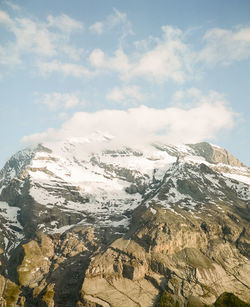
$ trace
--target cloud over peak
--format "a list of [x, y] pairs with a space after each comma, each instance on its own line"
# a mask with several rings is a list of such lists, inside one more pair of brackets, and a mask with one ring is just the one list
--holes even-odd
[[173, 107], [162, 109], [158, 109], [144, 106], [144, 105], [126, 110], [102, 110], [94, 113], [84, 112], [76, 112], [73, 117], [65, 122], [60, 129], [50, 129], [45, 132], [23, 137], [24, 143], [33, 143], [47, 141], [63, 140], [72, 137], [87, 137], [97, 130], [114, 136], [113, 144], [124, 146], [143, 146], [153, 142], [172, 143], [193, 143], [210, 139], [215, 138], [217, 134], [233, 127], [235, 115], [221, 96], [212, 93], [206, 98], [202, 96], [202, 99], [189, 107]]

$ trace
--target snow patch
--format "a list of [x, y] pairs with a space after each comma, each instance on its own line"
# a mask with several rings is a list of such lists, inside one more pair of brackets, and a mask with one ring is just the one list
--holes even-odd
[[155, 215], [157, 211], [155, 209], [151, 208], [150, 207], [150, 211], [153, 212], [151, 213]]

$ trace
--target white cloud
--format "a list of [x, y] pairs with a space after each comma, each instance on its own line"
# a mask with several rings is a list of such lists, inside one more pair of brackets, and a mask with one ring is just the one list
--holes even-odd
[[183, 34], [181, 30], [170, 27], [163, 27], [164, 36], [163, 40], [159, 41], [157, 45], [153, 49], [148, 51], [140, 57], [136, 67], [134, 69], [133, 74], [136, 76], [145, 75], [150, 78], [161, 80], [166, 80], [171, 79], [178, 82], [183, 82], [186, 78], [187, 68], [185, 60], [189, 60], [188, 56], [190, 52], [187, 46], [183, 43], [181, 38]]
[[44, 104], [48, 106], [51, 110], [60, 108], [69, 109], [75, 107], [80, 104], [82, 105], [84, 104], [84, 100], [80, 98], [79, 94], [71, 93], [64, 93], [54, 92], [52, 93], [44, 94], [42, 98], [38, 99], [38, 103]]
[[150, 37], [141, 41], [135, 41], [136, 52], [126, 53], [121, 46], [111, 55], [105, 54], [103, 50], [99, 49], [94, 49], [89, 56], [90, 63], [99, 73], [104, 72], [112, 71], [118, 74], [122, 80], [129, 81], [136, 78], [142, 78], [151, 82], [163, 83], [172, 80], [178, 83], [183, 83], [189, 79], [196, 78], [200, 70], [199, 66], [204, 62], [209, 66], [219, 63], [226, 64], [230, 64], [234, 61], [246, 59], [250, 56], [250, 28], [246, 27], [241, 27], [234, 31], [217, 28], [207, 31], [203, 38], [206, 47], [200, 49], [196, 49], [190, 44], [186, 43], [188, 35], [180, 29], [169, 26], [162, 26], [162, 37]]
[[74, 31], [83, 30], [84, 28], [83, 23], [76, 20], [72, 18], [65, 14], [63, 14], [59, 16], [55, 16], [49, 15], [47, 18], [49, 27], [54, 27], [58, 28], [61, 32], [64, 32], [69, 33]]
[[[14, 37], [10, 35], [11, 39], [4, 44], [0, 45], [0, 65], [14, 68], [19, 65], [28, 63], [32, 64], [39, 62], [37, 66], [43, 75], [53, 72], [62, 72], [64, 76], [84, 77], [94, 76], [111, 72], [118, 75], [121, 80], [128, 82], [134, 79], [139, 79], [159, 83], [164, 83], [170, 80], [182, 84], [186, 81], [197, 77], [200, 67], [204, 62], [208, 67], [219, 63], [227, 64], [248, 58], [250, 54], [250, 27], [239, 27], [233, 30], [217, 28], [208, 30], [203, 38], [204, 47], [196, 50], [193, 44], [187, 44], [188, 33], [172, 26], [163, 26], [161, 37], [149, 37], [141, 41], [134, 42], [134, 51], [130, 48], [123, 48], [122, 42], [126, 36], [133, 33], [131, 24], [126, 14], [114, 8], [112, 13], [105, 19], [92, 24], [89, 29], [99, 34], [109, 30], [114, 30], [118, 27], [121, 33], [118, 39], [118, 47], [110, 55], [98, 47], [88, 54], [81, 48], [76, 47], [71, 44], [71, 34], [75, 31], [84, 31], [83, 23], [65, 14], [57, 16], [50, 15], [43, 21], [23, 14], [22, 18], [13, 17], [0, 9], [0, 22]], [[15, 16], [20, 15], [20, 9], [13, 7]], [[86, 60], [79, 65], [73, 61]], [[32, 58], [25, 62], [27, 55]], [[82, 57], [85, 52], [85, 59]]]
[[93, 24], [89, 27], [89, 30], [100, 35], [103, 33], [104, 29], [104, 23], [102, 22], [97, 22]]
[[115, 102], [120, 103], [124, 105], [131, 105], [136, 104], [143, 101], [145, 97], [144, 96], [141, 92], [140, 88], [136, 86], [125, 86], [121, 88], [117, 87], [113, 88], [106, 96], [107, 101], [108, 100], [111, 100]]
[[198, 60], [203, 61], [209, 65], [214, 65], [220, 63], [227, 65], [232, 63], [233, 61], [237, 61], [245, 59], [250, 57], [250, 27], [240, 27], [240, 28], [233, 30], [235, 31], [218, 28], [212, 29], [207, 31], [203, 38], [204, 43], [205, 41], [205, 46], [200, 52]]
[[1, 10], [0, 11], [0, 23], [10, 26], [12, 25], [12, 21], [8, 14]]
[[11, 29], [14, 34], [15, 34], [16, 38], [16, 48], [21, 52], [33, 53], [44, 56], [51, 56], [56, 55], [56, 46], [54, 42], [55, 38], [52, 33], [49, 32], [47, 28], [42, 25], [27, 18], [18, 18]]
[[99, 49], [94, 49], [91, 53], [89, 57], [90, 62], [93, 66], [99, 68], [97, 67], [101, 67], [105, 66], [105, 55], [103, 51]]
[[51, 140], [61, 140], [72, 137], [86, 137], [96, 131], [100, 131], [114, 136], [113, 142], [109, 143], [113, 146], [143, 146], [152, 142], [175, 143], [192, 143], [207, 140], [216, 137], [220, 132], [233, 127], [235, 115], [224, 100], [216, 99], [221, 96], [211, 95], [206, 99], [204, 96], [201, 101], [188, 108], [179, 107], [175, 107], [163, 109], [157, 109], [144, 106], [129, 109], [125, 111], [117, 110], [102, 110], [94, 113], [82, 112], [75, 113], [73, 117], [65, 122], [59, 130], [54, 129], [50, 129], [45, 132], [24, 137], [23, 141], [27, 143], [33, 143]]
[[117, 49], [113, 57], [105, 55], [103, 51], [99, 49], [95, 49], [89, 56], [90, 62], [94, 67], [104, 71], [108, 71], [112, 70], [120, 74], [121, 79], [128, 80], [135, 78], [142, 78], [158, 82], [165, 82], [170, 79], [180, 83], [184, 82], [192, 72], [191, 65], [193, 57], [194, 56], [189, 47], [182, 41], [183, 37], [183, 32], [180, 30], [169, 26], [167, 27], [162, 27], [163, 35], [162, 39], [155, 39], [155, 44], [150, 49], [140, 53], [136, 53], [129, 56], [124, 52], [122, 48]]
[[89, 70], [85, 67], [81, 65], [72, 63], [65, 63], [58, 61], [54, 60], [49, 62], [41, 61], [38, 62], [37, 65], [42, 75], [45, 76], [49, 74], [54, 72], [61, 73], [65, 76], [82, 77], [90, 77], [94, 76], [94, 73]]
[[[74, 31], [83, 29], [83, 25], [79, 22], [64, 14], [59, 16], [54, 17], [50, 15], [47, 22], [43, 22], [31, 17], [11, 17], [4, 11], [0, 10], [0, 24], [4, 25], [8, 31], [14, 35], [15, 39], [9, 39], [4, 45], [0, 46], [0, 62], [2, 65], [15, 67], [18, 64], [22, 64], [22, 57], [26, 55], [30, 55], [41, 58], [42, 57], [48, 57], [50, 58], [59, 56], [63, 54], [69, 58], [75, 60], [79, 60], [84, 50], [75, 47], [70, 44], [70, 34]], [[60, 31], [56, 31], [57, 28]]]

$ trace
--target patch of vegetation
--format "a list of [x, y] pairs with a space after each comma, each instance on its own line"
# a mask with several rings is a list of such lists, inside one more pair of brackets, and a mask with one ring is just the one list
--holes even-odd
[[160, 298], [159, 303], [158, 301], [157, 307], [180, 307], [180, 303], [173, 298], [167, 291], [164, 291]]
[[201, 302], [198, 298], [195, 298], [190, 301], [188, 301], [187, 306], [188, 307], [213, 307], [213, 305], [208, 305]]
[[48, 285], [48, 286], [45, 293], [42, 298], [42, 300], [48, 304], [48, 305], [52, 302], [53, 302], [55, 292], [54, 291], [54, 284], [52, 284]]
[[203, 201], [205, 198], [205, 194], [202, 192], [200, 190], [197, 183], [194, 181], [192, 181], [184, 179], [178, 179], [177, 182], [177, 188], [180, 193], [189, 195], [195, 200], [199, 201]]
[[7, 304], [7, 306], [12, 306], [13, 303], [14, 305], [17, 301], [21, 292], [19, 286], [9, 280], [7, 280], [7, 282], [4, 296]]
[[229, 293], [225, 292], [218, 298], [214, 304], [214, 307], [250, 307], [250, 304], [244, 302], [232, 293]]

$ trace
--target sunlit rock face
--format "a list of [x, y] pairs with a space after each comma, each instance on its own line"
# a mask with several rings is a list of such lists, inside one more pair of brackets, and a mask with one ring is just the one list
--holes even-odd
[[[155, 144], [142, 148], [112, 148], [109, 138], [100, 135], [95, 139], [72, 138], [61, 142], [45, 143], [19, 152], [11, 158], [0, 172], [0, 303], [9, 306], [156, 306], [159, 301], [168, 300], [174, 306], [195, 306], [212, 305], [223, 292], [233, 293], [245, 302], [250, 302], [249, 222], [250, 188], [250, 170], [224, 149], [207, 143], [183, 145]], [[225, 294], [220, 300], [230, 297]]]

